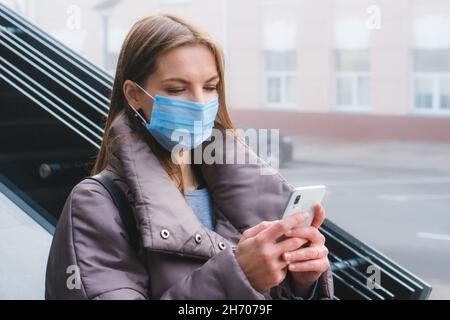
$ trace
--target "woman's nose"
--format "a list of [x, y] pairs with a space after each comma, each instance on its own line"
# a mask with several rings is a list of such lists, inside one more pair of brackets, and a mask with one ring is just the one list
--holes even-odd
[[201, 88], [195, 89], [193, 92], [192, 101], [202, 104], [204, 104], [208, 102], [208, 95], [203, 88], [202, 86]]
[[193, 101], [198, 103], [203, 104], [206, 102], [206, 98], [205, 98], [204, 94], [195, 94], [192, 100]]

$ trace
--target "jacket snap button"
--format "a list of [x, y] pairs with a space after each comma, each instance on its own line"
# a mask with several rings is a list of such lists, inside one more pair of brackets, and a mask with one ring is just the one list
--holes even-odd
[[164, 239], [168, 239], [170, 235], [170, 233], [167, 229], [163, 229], [161, 232], [161, 237]]
[[219, 241], [218, 246], [220, 250], [225, 250], [226, 248], [226, 246], [224, 242], [220, 242]]
[[200, 244], [202, 240], [202, 236], [201, 235], [197, 233], [195, 236], [195, 242], [198, 244]]

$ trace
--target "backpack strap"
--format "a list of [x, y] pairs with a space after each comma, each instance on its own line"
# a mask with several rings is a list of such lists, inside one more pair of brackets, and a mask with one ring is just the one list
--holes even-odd
[[135, 252], [138, 252], [139, 248], [139, 235], [133, 211], [126, 197], [122, 191], [113, 180], [104, 175], [98, 174], [91, 177], [85, 178], [87, 179], [94, 180], [98, 182], [107, 190], [111, 197], [118, 211], [127, 233], [130, 241], [130, 245], [134, 248]]

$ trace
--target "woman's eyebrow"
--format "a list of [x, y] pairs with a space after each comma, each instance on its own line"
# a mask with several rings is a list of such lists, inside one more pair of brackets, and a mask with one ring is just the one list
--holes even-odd
[[181, 78], [169, 78], [167, 79], [166, 79], [162, 81], [161, 82], [161, 83], [170, 82], [180, 82], [186, 84], [187, 84], [190, 82], [186, 80]]
[[[181, 78], [169, 78], [164, 80], [160, 82], [162, 83], [169, 82], [179, 82], [185, 84], [189, 84], [190, 82], [185, 79]], [[206, 81], [206, 82], [210, 82], [219, 78], [219, 77], [220, 76], [216, 75], [214, 76]]]
[[220, 76], [216, 75], [214, 76], [206, 81], [206, 82], [210, 82], [214, 80], [219, 79], [219, 77]]

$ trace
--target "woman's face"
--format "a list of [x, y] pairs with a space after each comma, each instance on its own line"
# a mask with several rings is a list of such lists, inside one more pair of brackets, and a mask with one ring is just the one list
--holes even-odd
[[[153, 96], [160, 95], [180, 99], [189, 100], [200, 103], [206, 103], [218, 96], [218, 90], [219, 79], [214, 54], [204, 45], [197, 44], [183, 46], [174, 49], [161, 56], [157, 59], [155, 72], [148, 77], [143, 87], [147, 92]], [[150, 122], [151, 114], [153, 107], [153, 100], [141, 90], [132, 82], [132, 81], [126, 80], [123, 88], [126, 99], [129, 103], [138, 110], [141, 109], [145, 114], [147, 121]]]

